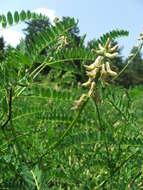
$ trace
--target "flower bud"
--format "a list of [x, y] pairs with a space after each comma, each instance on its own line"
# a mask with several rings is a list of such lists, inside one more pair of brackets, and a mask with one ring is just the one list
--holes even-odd
[[88, 93], [88, 97], [91, 97], [95, 89], [95, 82], [92, 82], [91, 85], [90, 89]]
[[87, 72], [87, 76], [94, 78], [95, 78], [97, 73], [98, 73], [99, 69], [100, 68], [97, 68], [89, 72], [87, 70], [86, 74]]
[[92, 79], [90, 77], [87, 82], [83, 83], [82, 86], [86, 87], [90, 85], [92, 81]]
[[82, 94], [82, 95], [79, 100], [75, 101], [74, 103], [74, 107], [72, 107], [72, 110], [76, 110], [80, 107], [84, 100], [87, 95], [86, 94]]
[[103, 58], [102, 56], [98, 56], [95, 61], [94, 64], [94, 68], [99, 68], [101, 66]]
[[117, 51], [118, 47], [118, 44], [117, 43], [114, 47], [110, 48], [109, 53], [114, 53], [112, 52]]
[[95, 50], [96, 54], [104, 56], [102, 55], [104, 55], [104, 51], [102, 50], [96, 50], [96, 52]]
[[108, 38], [105, 45], [105, 49], [107, 49], [109, 45], [110, 41], [110, 38]]
[[114, 59], [116, 56], [117, 58], [118, 53], [117, 52], [112, 54], [110, 53], [105, 53], [105, 55], [107, 58]]
[[106, 69], [108, 74], [113, 77], [117, 75], [117, 73], [111, 70], [109, 62], [106, 62]]
[[101, 71], [101, 76], [104, 75], [106, 75], [107, 71], [106, 73], [105, 67], [105, 63], [104, 65], [103, 63]]
[[104, 52], [104, 48], [99, 42], [98, 47], [98, 48]]
[[109, 50], [112, 46], [111, 41], [108, 46]]
[[95, 62], [90, 65], [84, 65], [84, 68], [85, 66], [87, 70], [90, 71], [101, 66], [101, 61], [102, 63], [103, 57], [102, 56], [98, 56], [95, 61]]

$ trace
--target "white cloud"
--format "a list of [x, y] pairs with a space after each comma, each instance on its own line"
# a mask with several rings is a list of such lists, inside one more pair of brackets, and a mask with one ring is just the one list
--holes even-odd
[[16, 46], [20, 41], [20, 39], [24, 38], [24, 34], [22, 32], [18, 32], [14, 30], [7, 28], [9, 29], [4, 29], [0, 30], [0, 36], [3, 36], [4, 38], [4, 42], [5, 40], [6, 44], [9, 44], [15, 47], [16, 47]]
[[39, 14], [41, 13], [42, 14], [49, 17], [49, 18], [52, 23], [54, 19], [56, 17], [56, 13], [55, 10], [51, 9], [43, 8], [39, 8], [33, 11]]

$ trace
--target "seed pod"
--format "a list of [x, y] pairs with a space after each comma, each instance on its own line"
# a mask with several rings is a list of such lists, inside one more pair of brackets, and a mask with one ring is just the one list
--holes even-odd
[[117, 75], [117, 73], [111, 70], [109, 62], [106, 62], [106, 69], [108, 74], [113, 77]]

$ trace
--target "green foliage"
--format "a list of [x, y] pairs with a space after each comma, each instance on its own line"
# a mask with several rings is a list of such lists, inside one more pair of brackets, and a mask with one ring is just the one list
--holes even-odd
[[[129, 65], [125, 71], [126, 72], [123, 72], [120, 78], [119, 80], [118, 78], [118, 84], [120, 84], [127, 88], [136, 86], [137, 85], [142, 85], [143, 83], [142, 74], [143, 76], [143, 66], [142, 68], [143, 63], [141, 51], [140, 53], [139, 51], [135, 58], [133, 62]], [[136, 53], [137, 48], [134, 47], [131, 51], [131, 55], [134, 55], [135, 51]], [[128, 64], [128, 59], [126, 59], [124, 64], [123, 66], [123, 63], [121, 68], [122, 68]]]
[[[109, 190], [110, 185], [117, 189], [118, 189], [118, 184], [126, 183], [122, 186], [125, 188], [125, 184], [129, 182], [133, 175], [140, 171], [140, 165], [142, 165], [142, 155], [140, 150], [134, 158], [134, 154], [137, 150], [136, 145], [139, 149], [142, 143], [140, 131], [142, 127], [138, 125], [139, 119], [134, 111], [134, 101], [131, 101], [124, 89], [118, 89], [113, 86], [106, 90], [101, 89], [100, 91], [101, 99], [98, 105], [102, 119], [104, 130], [102, 130], [97, 118], [97, 113], [92, 99], [88, 104], [84, 111], [76, 123], [75, 127], [61, 144], [55, 151], [50, 151], [41, 161], [41, 155], [47, 153], [49, 147], [56, 142], [73, 119], [73, 112], [71, 109], [74, 100], [78, 98], [84, 91], [79, 89], [64, 90], [53, 86], [47, 87], [51, 84], [40, 84], [36, 83], [32, 85], [32, 87], [27, 89], [22, 96], [19, 96], [13, 104], [13, 113], [12, 126], [9, 124], [7, 129], [7, 133], [10, 138], [9, 143], [3, 138], [1, 145], [1, 150], [4, 155], [14, 156], [8, 160], [6, 156], [7, 167], [12, 162], [14, 168], [19, 168], [17, 172], [22, 174], [20, 178], [10, 180], [9, 176], [2, 177], [4, 181], [13, 181], [11, 185], [5, 183], [5, 186], [23, 189], [29, 188], [33, 189], [35, 187], [33, 179], [29, 169], [24, 170], [17, 162], [11, 161], [16, 158], [14, 155], [16, 154], [19, 161], [24, 165], [24, 163], [34, 165], [32, 170], [36, 177], [38, 184], [41, 189], [48, 188], [58, 188], [61, 186], [62, 189], [69, 187], [70, 189], [74, 188], [83, 189], [84, 187], [93, 188], [99, 185], [113, 172], [114, 174], [114, 168], [118, 168], [122, 162], [132, 155], [133, 158], [127, 162], [127, 166], [122, 168], [120, 172], [112, 176], [112, 182], [108, 179], [107, 187]], [[20, 148], [22, 151], [22, 155], [18, 153], [19, 151], [17, 146], [15, 154], [10, 151], [16, 142], [18, 143]], [[16, 136], [13, 136], [11, 129], [13, 125]], [[26, 161], [21, 157], [23, 154], [26, 155]], [[7, 169], [11, 174], [14, 170]], [[110, 151], [110, 156], [108, 159], [108, 151]], [[137, 185], [141, 181], [139, 178]]]
[[37, 14], [29, 11], [29, 9], [26, 13], [23, 9], [20, 13], [17, 11], [13, 12], [15, 13], [13, 15], [10, 11], [6, 14], [8, 15], [0, 15], [0, 23], [3, 28], [5, 28], [9, 25], [10, 26], [14, 24], [14, 23], [19, 24], [17, 23], [21, 22], [31, 19], [37, 19], [46, 18], [40, 14], [40, 15]]
[[96, 40], [97, 39], [91, 40], [88, 44], [88, 45], [90, 48], [94, 48], [94, 49], [98, 48], [98, 44], [101, 43], [103, 46], [109, 37], [111, 41], [114, 42], [114, 40], [118, 38], [118, 37], [127, 36], [129, 35], [129, 32], [125, 30], [113, 30], [104, 34], [98, 39]]
[[26, 36], [25, 41], [25, 42], [28, 47], [29, 41], [32, 41], [35, 35], [36, 34], [40, 32], [42, 30], [44, 31], [45, 29], [50, 27], [50, 25], [49, 18], [44, 18], [46, 19], [36, 19], [28, 21], [25, 23], [28, 25], [26, 29], [23, 30]]
[[4, 38], [2, 36], [0, 39], [0, 62], [4, 60], [5, 55], [5, 51], [4, 48], [5, 50], [5, 45]]
[[51, 28], [47, 28], [47, 30], [42, 31], [38, 34], [36, 34], [34, 40], [33, 38], [33, 42], [29, 44], [28, 48], [28, 52], [29, 52], [31, 57], [32, 57], [34, 61], [36, 58], [42, 50], [44, 50], [46, 47], [51, 46], [56, 43], [56, 42], [60, 36], [65, 35], [69, 32], [68, 31], [74, 27], [76, 23], [75, 23], [74, 19], [69, 20], [71, 21], [65, 22], [64, 26], [61, 22], [60, 24], [60, 22], [55, 25], [57, 26], [52, 26]]
[[[130, 89], [128, 92], [126, 89], [112, 85], [105, 88], [98, 84], [95, 94], [90, 98], [86, 97], [85, 101], [78, 111], [73, 110], [74, 101], [79, 99], [81, 95], [89, 92], [81, 86], [81, 82], [77, 84], [76, 76], [80, 76], [80, 82], [85, 81], [85, 73], [83, 64], [88, 64], [94, 61], [97, 56], [89, 47], [84, 47], [84, 42], [85, 36], [81, 37], [78, 36], [77, 24], [73, 18], [66, 18], [61, 21], [56, 22], [54, 26], [49, 26], [45, 30], [41, 30], [26, 43], [23, 40], [17, 48], [8, 47], [5, 51], [5, 56], [0, 65], [0, 124], [1, 128], [0, 135], [0, 189], [21, 190], [73, 189], [130, 189], [139, 189], [142, 185], [142, 168], [143, 164], [142, 147], [143, 143], [142, 138], [142, 119], [143, 114], [142, 109], [142, 88]], [[22, 11], [20, 13], [14, 12], [14, 19], [12, 15], [9, 11], [6, 18], [1, 16], [1, 22], [11, 25], [31, 18], [36, 18], [36, 14], [28, 12]], [[127, 35], [126, 31], [119, 30], [108, 33], [99, 39], [103, 45], [108, 37], [114, 41], [117, 37]], [[41, 73], [47, 65], [51, 68], [46, 77]], [[92, 48], [96, 48], [96, 43]], [[45, 50], [43, 54], [41, 52]]]

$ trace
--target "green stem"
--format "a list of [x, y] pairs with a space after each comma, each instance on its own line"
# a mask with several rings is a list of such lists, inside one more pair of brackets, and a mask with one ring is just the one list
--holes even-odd
[[136, 180], [137, 179], [141, 176], [143, 172], [141, 171], [139, 171], [131, 181], [128, 185], [127, 184], [126, 190], [128, 189], [129, 190], [129, 187], [133, 187], [132, 186]]
[[126, 69], [129, 65], [136, 57], [142, 48], [143, 44], [142, 42], [137, 48], [137, 50], [135, 54], [130, 58], [124, 68], [120, 71], [118, 75], [114, 77], [112, 81], [116, 80]]
[[38, 183], [38, 182], [34, 173], [32, 169], [31, 172], [36, 185], [37, 190], [40, 190]]
[[[102, 123], [102, 120], [100, 114], [99, 108], [96, 100], [96, 96], [94, 95], [93, 99], [96, 109], [98, 119], [99, 123], [100, 130], [103, 135], [105, 131], [104, 125], [103, 127]], [[105, 143], [105, 147], [107, 156], [108, 166], [110, 170], [110, 174], [111, 174], [113, 169], [111, 167], [111, 155], [110, 157], [108, 146], [106, 140]]]

